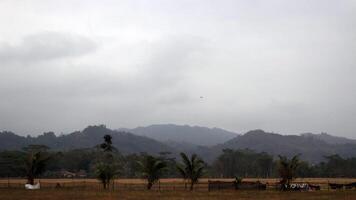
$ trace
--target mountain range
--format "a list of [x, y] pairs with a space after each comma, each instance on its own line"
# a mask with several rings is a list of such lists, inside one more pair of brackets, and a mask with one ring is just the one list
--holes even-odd
[[0, 132], [0, 150], [17, 150], [31, 144], [39, 144], [48, 146], [53, 150], [59, 150], [63, 151], [68, 150], [94, 147], [103, 142], [103, 136], [107, 134], [111, 135], [113, 144], [117, 149], [123, 153], [137, 153], [141, 152], [156, 153], [163, 151], [175, 151], [172, 148], [151, 138], [139, 136], [126, 132], [111, 130], [102, 125], [98, 126], [89, 126], [82, 131], [78, 131], [65, 135], [57, 136], [52, 132], [45, 133], [36, 137], [26, 136], [28, 137], [19, 136], [11, 132]]
[[165, 124], [159, 125], [153, 125], [145, 127], [139, 127], [132, 129], [128, 129], [122, 128], [118, 130], [129, 132], [137, 135], [149, 137], [161, 142], [176, 143], [182, 143], [196, 145], [207, 146], [211, 146], [223, 143], [237, 136], [238, 134], [223, 129], [217, 128], [210, 128], [204, 127], [183, 125]]
[[331, 144], [356, 144], [356, 140], [343, 137], [339, 137], [330, 135], [326, 133], [316, 134], [309, 133], [305, 133], [300, 135], [307, 138], [311, 138], [324, 141], [325, 142]]
[[305, 135], [282, 135], [274, 133], [268, 133], [261, 130], [254, 130], [248, 132], [243, 135], [230, 140], [214, 147], [216, 151], [227, 148], [236, 149], [251, 149], [258, 152], [266, 152], [272, 155], [282, 155], [291, 156], [299, 154], [303, 160], [306, 160], [313, 163], [322, 161], [326, 155], [327, 156], [337, 154], [344, 157], [352, 157], [356, 156], [356, 143], [353, 143], [353, 140], [345, 140], [341, 142], [338, 137], [328, 135], [328, 137], [319, 137], [319, 134]]
[[273, 133], [269, 133], [262, 130], [253, 130], [241, 135], [233, 132], [217, 128], [210, 128], [194, 126], [166, 124], [167, 125], [154, 125], [132, 129], [121, 128], [116, 130], [109, 129], [103, 125], [95, 126], [89, 126], [81, 131], [77, 131], [64, 135], [57, 136], [52, 132], [45, 133], [36, 137], [26, 136], [28, 137], [20, 136], [8, 131], [0, 132], [0, 150], [18, 150], [30, 144], [42, 144], [47, 146], [54, 150], [60, 150], [62, 151], [74, 149], [95, 147], [103, 141], [103, 136], [107, 134], [111, 135], [113, 139], [113, 144], [121, 153], [135, 153], [146, 152], [152, 154], [156, 154], [160, 152], [171, 152], [175, 155], [182, 151], [189, 153], [196, 153], [208, 162], [212, 162], [225, 148], [236, 149], [249, 149], [259, 152], [266, 152], [274, 156], [281, 155], [291, 156], [299, 153], [303, 159], [313, 163], [323, 161], [324, 157], [333, 154], [338, 154], [344, 157], [356, 157], [356, 140], [340, 137], [336, 137], [325, 133], [319, 134], [306, 133], [299, 135], [284, 135]]

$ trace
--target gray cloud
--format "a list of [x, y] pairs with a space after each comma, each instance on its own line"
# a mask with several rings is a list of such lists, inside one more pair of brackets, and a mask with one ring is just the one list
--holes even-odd
[[355, 72], [356, 30], [356, 5], [354, 1], [297, 1], [287, 2], [278, 0], [266, 1], [167, 1], [156, 0], [152, 1], [105, 1], [100, 4], [94, 1], [68, 1], [30, 3], [11, 1], [0, 1], [0, 130], [12, 130], [16, 132], [38, 134], [44, 131], [69, 132], [93, 124], [105, 123], [110, 127], [132, 127], [157, 123], [174, 123], [226, 128], [240, 132], [258, 128], [281, 133], [324, 132], [342, 136], [354, 137], [356, 114], [356, 96], [353, 90], [356, 86]]
[[[138, 120], [137, 115], [150, 117], [151, 113], [157, 111], [157, 106], [169, 107], [171, 105], [179, 105], [195, 101], [193, 94], [188, 90], [190, 81], [188, 76], [191, 71], [204, 69], [204, 66], [194, 65], [194, 61], [200, 58], [202, 53], [209, 52], [205, 42], [198, 37], [186, 36], [170, 36], [158, 41], [146, 44], [145, 54], [147, 58], [143, 60], [143, 64], [137, 66], [133, 64], [132, 68], [137, 68], [137, 72], [127, 76], [118, 74], [108, 73], [104, 70], [88, 72], [92, 69], [100, 68], [103, 66], [93, 66], [89, 64], [84, 65], [80, 63], [73, 66], [69, 72], [59, 72], [66, 63], [58, 63], [50, 62], [52, 67], [48, 68], [32, 68], [31, 72], [36, 74], [32, 77], [12, 77], [0, 80], [0, 93], [4, 97], [0, 103], [0, 109], [5, 113], [11, 113], [11, 115], [0, 115], [0, 121], [7, 126], [15, 126], [18, 122], [12, 120], [15, 118], [21, 121], [33, 130], [39, 130], [32, 124], [36, 124], [33, 120], [43, 120], [50, 116], [52, 120], [46, 124], [48, 130], [59, 124], [64, 127], [73, 123], [72, 117], [85, 121], [80, 125], [84, 127], [86, 123], [97, 123], [117, 118], [133, 121]], [[98, 120], [91, 121], [94, 113]], [[9, 86], [4, 83], [10, 83], [10, 78], [13, 82]], [[58, 115], [51, 115], [54, 113], [61, 113]], [[40, 113], [34, 110], [42, 110]], [[35, 115], [32, 119], [29, 115]]]
[[91, 40], [85, 37], [63, 33], [55, 32], [39, 32], [41, 33], [32, 34], [24, 37], [21, 41], [16, 44], [11, 44], [4, 42], [0, 44], [0, 63], [16, 62], [27, 63], [45, 61], [69, 57], [75, 57], [83, 55], [92, 52], [96, 49], [97, 45]]

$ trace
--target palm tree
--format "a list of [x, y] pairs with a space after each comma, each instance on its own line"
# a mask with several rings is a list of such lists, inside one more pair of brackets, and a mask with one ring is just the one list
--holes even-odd
[[296, 171], [300, 164], [299, 155], [296, 155], [291, 158], [293, 159], [289, 159], [285, 156], [283, 156], [279, 155], [279, 166], [278, 170], [281, 178], [282, 179], [280, 182], [284, 187], [289, 188], [291, 181], [296, 178]]
[[27, 179], [27, 183], [33, 185], [34, 185], [34, 179], [45, 171], [45, 167], [46, 167], [49, 160], [50, 160], [50, 156], [46, 153], [46, 149], [48, 149], [48, 147], [35, 145], [31, 145], [28, 147], [24, 149], [27, 151], [26, 159], [25, 157], [24, 163], [24, 167]]
[[143, 159], [137, 163], [139, 164], [141, 173], [143, 178], [147, 179], [147, 189], [150, 190], [154, 183], [158, 181], [160, 178], [162, 174], [162, 172], [166, 167], [166, 163], [161, 160], [150, 155], [145, 155]]
[[199, 178], [201, 178], [203, 174], [204, 165], [204, 161], [198, 158], [199, 157], [195, 154], [193, 154], [189, 160], [188, 156], [184, 153], [180, 153], [181, 156], [183, 161], [183, 166], [182, 164], [178, 164], [177, 167], [178, 170], [181, 175], [185, 180], [188, 179], [190, 180], [190, 190], [193, 190], [194, 184], [196, 184], [198, 182]]
[[116, 165], [102, 162], [100, 162], [95, 165], [95, 174], [97, 178], [98, 179], [99, 179], [103, 185], [103, 188], [106, 190], [110, 183], [119, 172], [118, 173], [117, 167]]

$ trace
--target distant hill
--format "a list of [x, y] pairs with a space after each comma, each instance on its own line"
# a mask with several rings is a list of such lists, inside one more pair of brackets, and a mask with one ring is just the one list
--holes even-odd
[[211, 146], [223, 143], [237, 136], [237, 134], [233, 132], [228, 131], [218, 128], [211, 128], [195, 126], [166, 124], [161, 125], [153, 125], [145, 127], [139, 127], [132, 129], [118, 129], [130, 132], [137, 135], [149, 137], [161, 142], [171, 142], [183, 144], [189, 144], [205, 146]]
[[189, 154], [196, 153], [209, 163], [213, 162], [215, 158], [221, 154], [223, 149], [250, 149], [259, 152], [266, 152], [275, 156], [280, 155], [292, 156], [297, 154], [301, 154], [301, 158], [310, 162], [315, 163], [322, 161], [324, 157], [329, 155], [338, 154], [343, 157], [356, 157], [356, 144], [354, 140], [322, 134], [282, 135], [274, 133], [269, 133], [262, 130], [254, 130], [241, 135], [236, 134], [222, 129], [212, 128], [171, 125], [155, 125], [133, 129], [129, 129], [111, 130], [100, 124], [100, 126], [89, 126], [82, 131], [78, 131], [65, 135], [57, 136], [52, 132], [45, 133], [36, 137], [23, 137], [11, 132], [0, 132], [0, 150], [11, 150], [20, 149], [30, 144], [42, 144], [48, 146], [54, 150], [66, 150], [84, 148], [91, 148], [103, 142], [103, 135], [110, 134], [113, 138], [113, 144], [121, 153], [136, 153], [145, 152], [154, 154], [165, 151], [171, 152], [175, 155], [180, 152], [185, 152]]
[[319, 162], [323, 160], [324, 156], [326, 156], [334, 154], [338, 154], [344, 157], [356, 156], [356, 144], [348, 144], [328, 143], [321, 139], [317, 137], [310, 137], [294, 135], [283, 135], [272, 133], [268, 133], [261, 130], [253, 130], [255, 131], [250, 131], [245, 134], [232, 139], [228, 141], [223, 144], [218, 145], [214, 147], [212, 153], [218, 152], [225, 148], [238, 149], [249, 149], [254, 150], [258, 152], [266, 152], [275, 156], [280, 155], [285, 155], [290, 156], [298, 154], [301, 154], [302, 159], [312, 162]]
[[174, 149], [164, 144], [149, 138], [135, 135], [130, 133], [111, 130], [102, 125], [98, 126], [90, 126], [86, 128], [82, 131], [78, 131], [65, 135], [57, 136], [51, 132], [45, 133], [37, 137], [25, 137], [19, 136], [11, 132], [0, 132], [0, 150], [13, 150], [20, 149], [30, 144], [42, 144], [47, 146], [54, 150], [66, 150], [84, 148], [88, 148], [93, 147], [103, 142], [103, 137], [105, 134], [109, 134], [113, 137], [112, 141], [114, 146], [120, 151], [124, 153], [137, 153], [141, 152], [156, 153], [163, 151], [169, 151], [173, 153]]
[[0, 150], [9, 150], [20, 149], [28, 144], [28, 141], [26, 137], [19, 136], [12, 132], [6, 131], [2, 131], [4, 132], [0, 132]]
[[316, 134], [309, 133], [305, 133], [300, 135], [307, 138], [312, 138], [316, 139], [321, 140], [329, 144], [356, 144], [356, 140], [350, 139], [349, 138], [333, 136], [326, 133]]

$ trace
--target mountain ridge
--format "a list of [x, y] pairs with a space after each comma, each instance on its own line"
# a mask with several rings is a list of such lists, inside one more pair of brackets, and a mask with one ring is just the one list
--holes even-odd
[[304, 137], [317, 139], [327, 142], [325, 143], [334, 144], [356, 144], [356, 140], [344, 137], [335, 136], [325, 133], [316, 134], [310, 133], [304, 133], [300, 135]]
[[303, 159], [312, 162], [319, 162], [324, 160], [324, 156], [327, 156], [335, 154], [339, 154], [345, 157], [356, 156], [356, 144], [349, 143], [341, 144], [331, 144], [324, 141], [320, 139], [313, 137], [305, 137], [301, 135], [283, 135], [275, 133], [269, 133], [259, 129], [250, 131], [240, 136], [230, 140], [222, 144], [214, 146], [215, 151], [216, 151], [228, 148], [235, 149], [251, 149], [258, 152], [266, 152], [273, 155], [281, 155], [292, 156], [298, 154], [300, 154]]
[[[105, 134], [110, 134], [113, 138], [113, 144], [121, 153], [135, 153], [146, 152], [150, 154], [156, 154], [160, 152], [171, 152], [175, 155], [182, 151], [189, 154], [196, 153], [208, 162], [213, 162], [215, 158], [221, 154], [223, 149], [249, 149], [258, 152], [265, 152], [275, 156], [281, 155], [292, 156], [300, 153], [302, 159], [314, 163], [316, 163], [324, 160], [324, 156], [329, 156], [334, 154], [338, 154], [343, 157], [356, 157], [356, 143], [353, 143], [354, 140], [330, 135], [320, 134], [283, 135], [275, 133], [270, 133], [259, 129], [250, 131], [242, 135], [234, 134], [232, 138], [222, 142], [222, 139], [214, 145], [202, 145], [186, 141], [172, 139], [159, 141], [144, 135], [137, 135], [129, 132], [131, 129], [126, 129], [112, 130], [103, 125], [97, 126], [89, 126], [81, 131], [75, 131], [69, 134], [56, 136], [53, 132], [47, 132], [35, 137], [27, 136], [27, 137], [16, 135], [15, 133], [7, 131], [0, 132], [0, 150], [18, 150], [30, 144], [42, 144], [48, 146], [54, 150], [64, 151], [73, 149], [86, 148], [91, 148], [101, 143]], [[199, 134], [202, 140], [205, 133], [201, 130], [216, 131], [220, 131], [224, 129], [188, 126], [168, 125], [169, 129], [165, 126], [165, 132], [174, 127], [179, 127], [180, 129], [199, 130]], [[179, 138], [182, 134], [182, 130], [167, 133], [168, 136], [172, 134]], [[156, 131], [161, 125], [153, 125]], [[139, 129], [144, 130], [144, 126]]]
[[213, 146], [217, 144], [222, 143], [228, 140], [233, 138], [239, 134], [219, 128], [213, 127], [215, 128], [210, 128], [199, 126], [180, 125], [170, 124], [153, 124], [153, 125], [142, 127], [144, 126], [140, 126], [136, 128], [130, 129], [122, 128], [117, 130], [122, 130], [130, 132], [137, 135], [149, 137], [161, 142], [167, 142], [172, 141], [180, 143], [188, 143], [196, 145], [207, 146]]
[[110, 134], [113, 138], [113, 145], [123, 153], [141, 153], [139, 152], [158, 153], [161, 151], [175, 151], [171, 147], [150, 138], [136, 135], [127, 132], [123, 132], [108, 129], [103, 125], [98, 126], [89, 126], [81, 131], [76, 131], [69, 134], [57, 136], [52, 132], [47, 132], [36, 137], [25, 136], [19, 136], [11, 132], [0, 132], [0, 150], [18, 150], [30, 144], [40, 144], [45, 145], [54, 150], [69, 150], [83, 148], [91, 148], [103, 142], [103, 135]]

